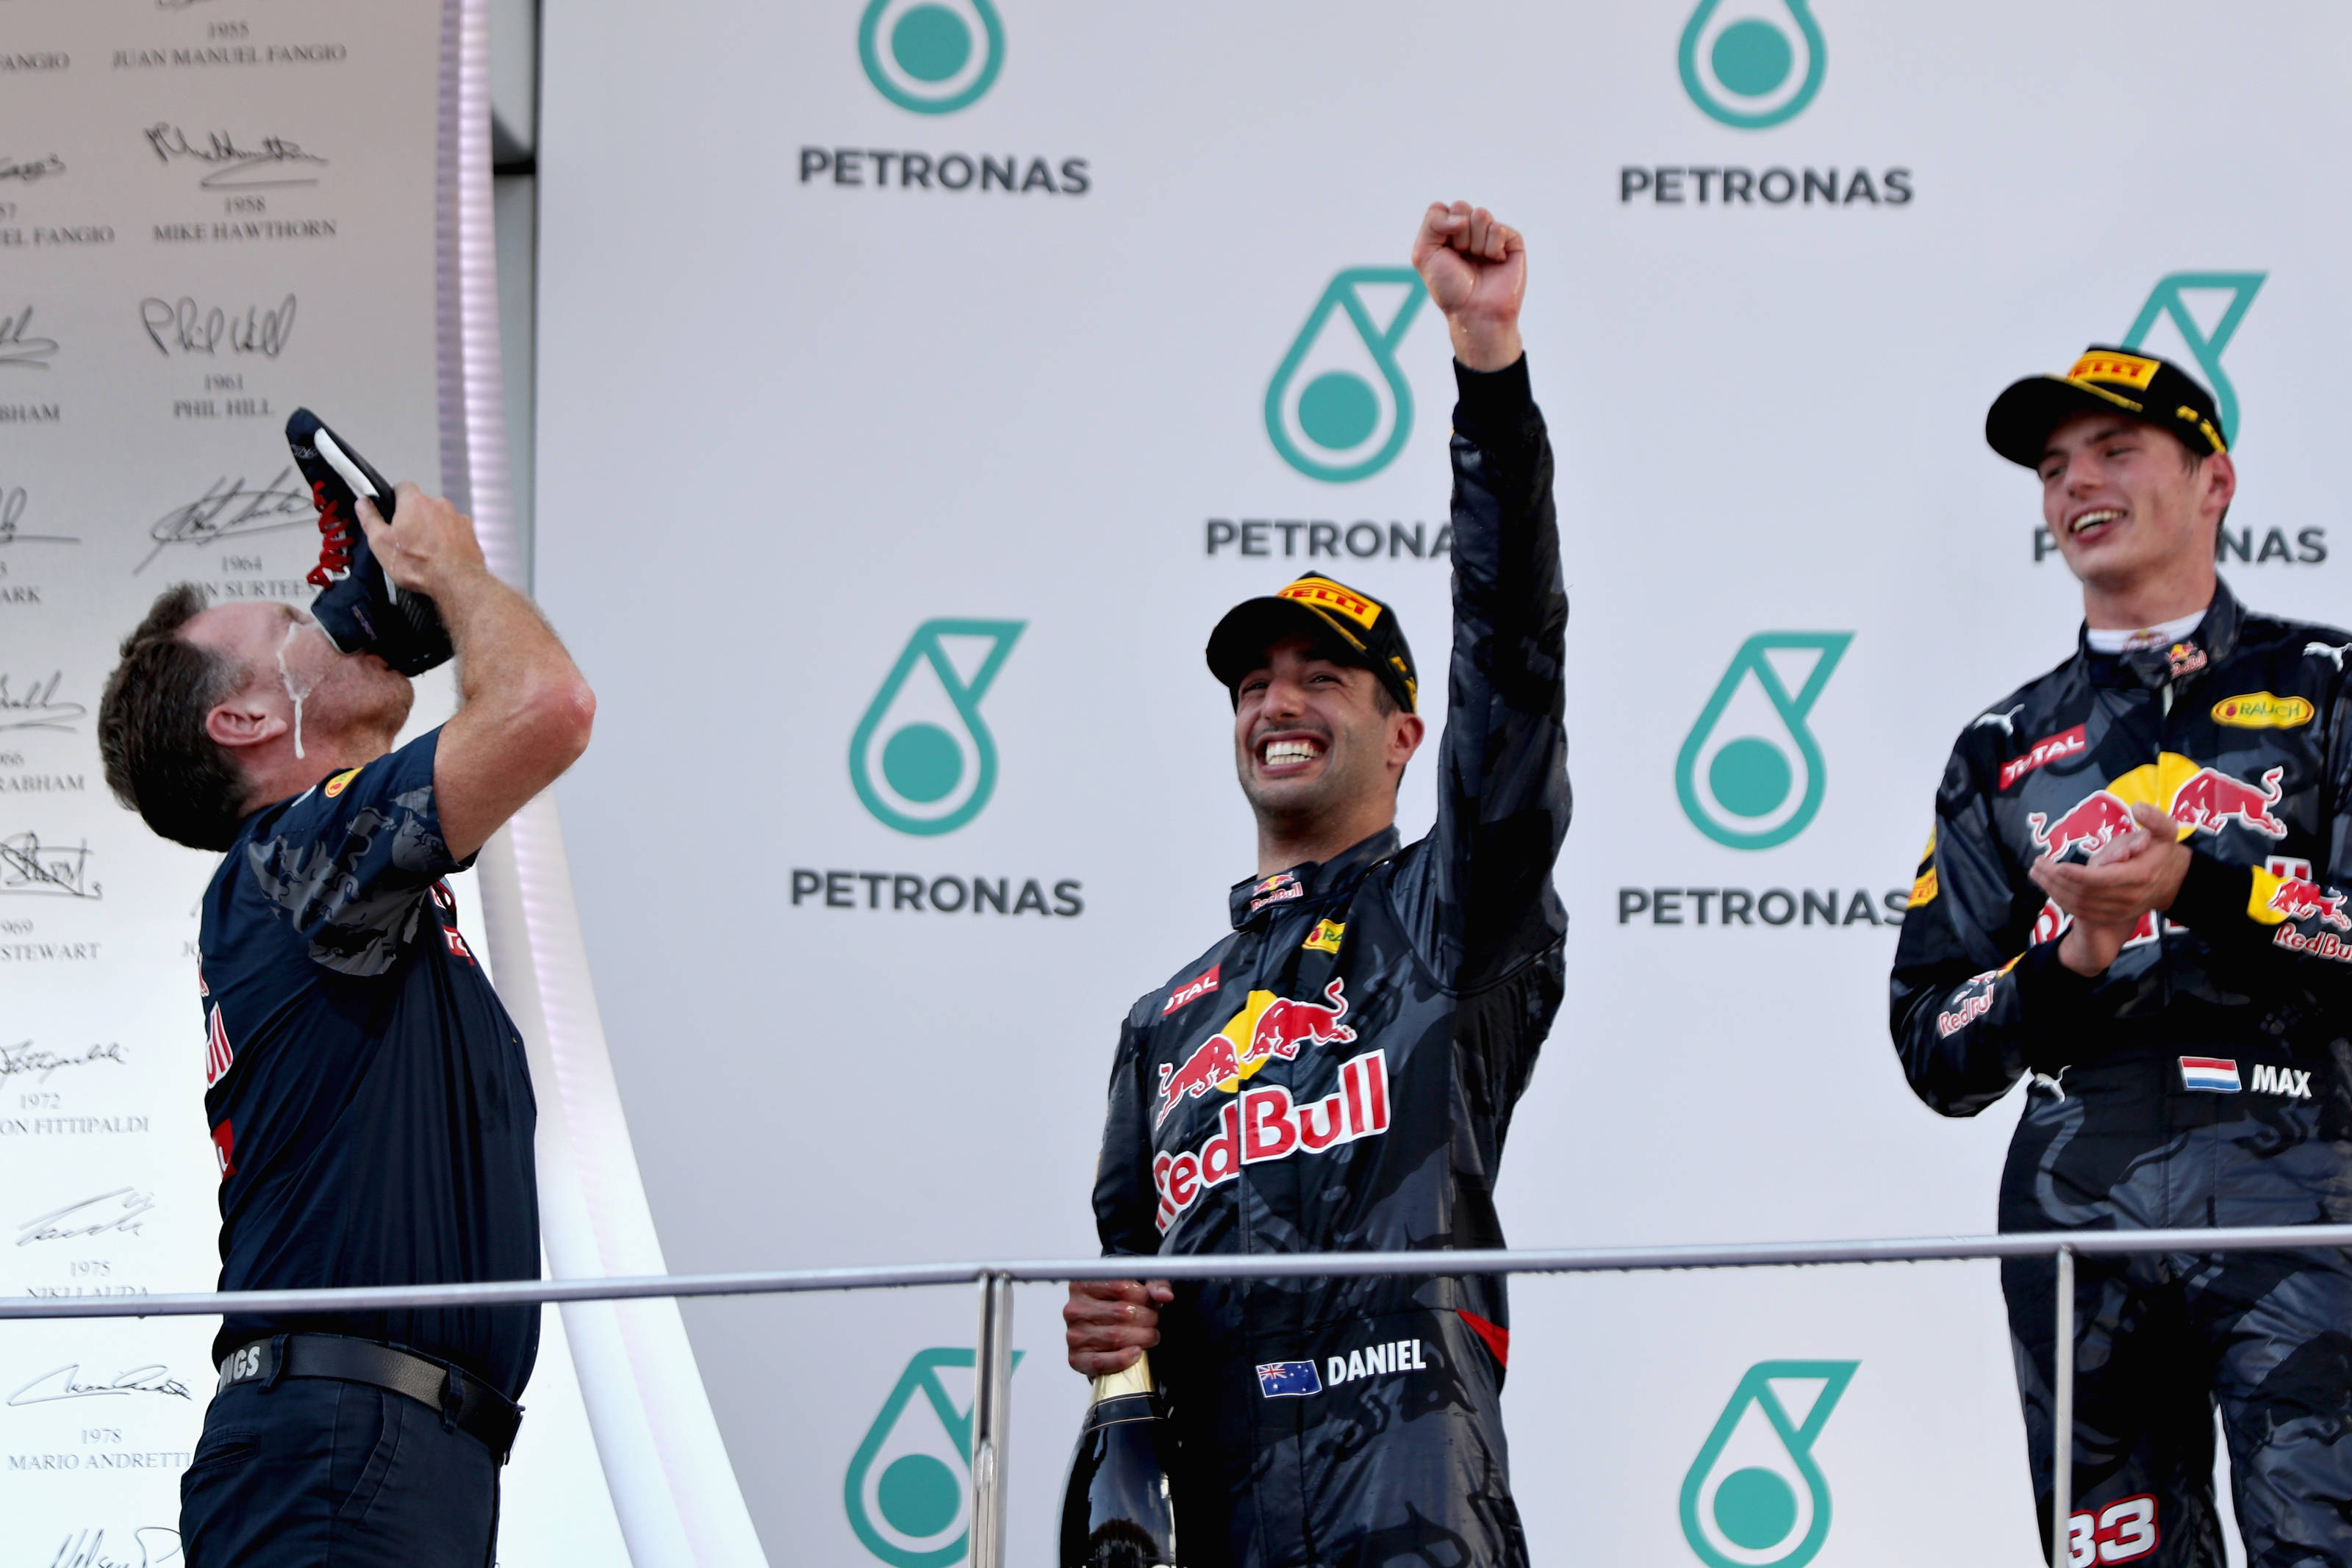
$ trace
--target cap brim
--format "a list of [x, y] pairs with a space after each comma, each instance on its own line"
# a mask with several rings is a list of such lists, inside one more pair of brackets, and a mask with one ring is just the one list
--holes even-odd
[[1217, 680], [1230, 691], [1254, 668], [1263, 667], [1265, 650], [1286, 637], [1307, 635], [1349, 662], [1372, 667], [1360, 641], [1345, 632], [1329, 617], [1297, 601], [1267, 596], [1246, 601], [1230, 610], [1213, 631], [1205, 651], [1208, 666]]
[[2143, 420], [2149, 418], [2144, 404], [2116, 392], [2064, 377], [2048, 374], [2023, 379], [2011, 385], [1997, 398], [1986, 415], [1985, 435], [1989, 444], [2001, 456], [2026, 468], [2039, 469], [2051, 433], [2067, 419], [2084, 413], [2120, 413]]

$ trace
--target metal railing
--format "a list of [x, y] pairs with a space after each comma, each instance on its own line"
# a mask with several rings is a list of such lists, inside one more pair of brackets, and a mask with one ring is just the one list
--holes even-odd
[[[1003, 1568], [1013, 1284], [1150, 1278], [1179, 1280], [1613, 1272], [1891, 1263], [2052, 1257], [2055, 1260], [2053, 1432], [2072, 1435], [2076, 1259], [2157, 1252], [2297, 1251], [2352, 1248], [2352, 1225], [2121, 1231], [2037, 1232], [1991, 1236], [1628, 1248], [1234, 1256], [1124, 1257], [476, 1283], [0, 1301], [0, 1321], [337, 1312], [835, 1291], [977, 1283], [980, 1301], [971, 1458], [970, 1568]], [[2050, 1563], [2069, 1568], [2072, 1443], [2054, 1441]]]

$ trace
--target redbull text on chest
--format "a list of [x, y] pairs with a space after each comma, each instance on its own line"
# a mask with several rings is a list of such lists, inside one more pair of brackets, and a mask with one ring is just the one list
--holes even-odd
[[1356, 1031], [1342, 1022], [1349, 1009], [1343, 992], [1344, 977], [1334, 978], [1324, 992], [1328, 1004], [1278, 998], [1269, 991], [1251, 990], [1244, 1009], [1189, 1055], [1181, 1066], [1163, 1063], [1159, 1068], [1160, 1103], [1154, 1124], [1156, 1130], [1182, 1101], [1205, 1095], [1212, 1088], [1233, 1093], [1268, 1060], [1296, 1058], [1301, 1046], [1353, 1042]]
[[1277, 1084], [1248, 1090], [1221, 1108], [1217, 1130], [1197, 1150], [1157, 1154], [1152, 1167], [1158, 1203], [1154, 1224], [1163, 1236], [1204, 1191], [1235, 1179], [1243, 1166], [1320, 1152], [1360, 1139], [1386, 1134], [1391, 1121], [1385, 1053], [1377, 1050], [1342, 1063], [1336, 1091], [1318, 1102], [1294, 1103], [1288, 1089]]

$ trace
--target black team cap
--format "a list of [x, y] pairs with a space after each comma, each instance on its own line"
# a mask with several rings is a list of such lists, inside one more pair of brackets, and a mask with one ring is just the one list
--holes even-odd
[[1274, 595], [1246, 600], [1227, 612], [1213, 630], [1206, 648], [1207, 665], [1238, 704], [1238, 682], [1254, 669], [1264, 667], [1266, 649], [1285, 637], [1306, 633], [1345, 661], [1369, 668], [1408, 713], [1417, 712], [1417, 675], [1409, 647], [1391, 607], [1326, 577], [1312, 574], [1297, 579]]
[[2012, 384], [1997, 398], [1986, 416], [1985, 439], [1999, 455], [2022, 466], [2038, 469], [2051, 432], [2067, 419], [2084, 413], [2120, 412], [2168, 430], [2199, 458], [2227, 451], [2226, 436], [2217, 407], [2206, 388], [2172, 362], [2116, 348], [2094, 345], [2063, 375], [2030, 376]]

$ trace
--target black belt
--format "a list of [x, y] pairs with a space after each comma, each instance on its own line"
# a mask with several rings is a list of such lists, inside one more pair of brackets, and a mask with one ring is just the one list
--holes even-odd
[[502, 1465], [507, 1461], [523, 1409], [479, 1379], [446, 1364], [370, 1341], [333, 1334], [291, 1333], [257, 1340], [233, 1350], [220, 1364], [218, 1391], [247, 1384], [273, 1385], [281, 1377], [328, 1379], [361, 1383], [402, 1395], [443, 1416], [445, 1426], [466, 1431], [485, 1444]]

